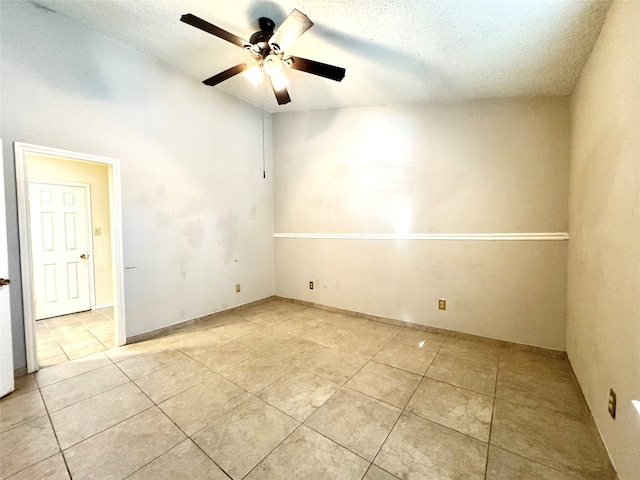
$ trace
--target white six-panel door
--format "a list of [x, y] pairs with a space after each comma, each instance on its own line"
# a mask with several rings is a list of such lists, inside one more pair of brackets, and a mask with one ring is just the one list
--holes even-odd
[[91, 308], [90, 295], [88, 233], [90, 227], [87, 223], [87, 197], [85, 187], [29, 182], [30, 213], [36, 320], [88, 310]]

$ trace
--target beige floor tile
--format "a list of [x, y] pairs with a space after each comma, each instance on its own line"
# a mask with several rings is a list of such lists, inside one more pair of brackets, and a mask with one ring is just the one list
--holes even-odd
[[480, 480], [484, 479], [487, 450], [487, 444], [480, 441], [419, 417], [404, 412], [383, 446], [374, 463], [399, 478], [408, 479], [425, 479], [430, 478]]
[[104, 430], [153, 406], [153, 404], [134, 383], [130, 382], [77, 403], [51, 414], [51, 418], [60, 446], [64, 450]]
[[237, 365], [229, 368], [220, 372], [224, 377], [236, 384], [252, 393], [257, 394], [293, 369], [292, 365], [281, 361], [274, 357], [265, 354], [252, 357]]
[[346, 448], [366, 459], [372, 461], [390, 432], [402, 411], [395, 407], [348, 388], [343, 387], [306, 421], [305, 424]]
[[194, 436], [193, 440], [228, 474], [235, 480], [242, 478], [252, 469], [300, 424], [295, 420], [259, 399], [252, 397], [241, 405], [225, 414]]
[[428, 378], [424, 378], [405, 409], [409, 412], [476, 438], [484, 442], [489, 442], [490, 425], [492, 417], [493, 401], [492, 397], [454, 386]]
[[238, 342], [232, 341], [214, 348], [201, 349], [190, 351], [188, 356], [204, 364], [218, 373], [226, 370], [258, 354], [257, 351]]
[[135, 380], [136, 384], [157, 404], [211, 377], [213, 373], [210, 369], [191, 359], [185, 359], [155, 372]]
[[297, 369], [287, 374], [262, 391], [259, 396], [267, 402], [301, 422], [308, 418], [315, 411], [330, 397], [339, 389], [340, 385], [304, 370]]
[[0, 433], [27, 422], [34, 420], [47, 414], [42, 398], [38, 390], [33, 390], [20, 395], [7, 397], [0, 400]]
[[303, 425], [277, 448], [248, 476], [246, 480], [266, 480], [290, 478], [301, 479], [327, 479], [360, 480], [370, 464], [346, 449], [308, 428]]
[[267, 327], [272, 334], [276, 335], [280, 335], [286, 337], [292, 337], [303, 331], [304, 331], [312, 327], [314, 325], [301, 320], [293, 318], [288, 318], [272, 324]]
[[189, 354], [190, 351], [203, 348], [212, 348], [221, 345], [230, 341], [229, 338], [222, 336], [211, 330], [203, 329], [197, 329], [194, 331], [186, 332], [183, 334], [176, 336], [173, 341], [169, 342], [171, 346]]
[[373, 358], [374, 361], [414, 373], [420, 375], [424, 375], [437, 353], [437, 349], [426, 345], [419, 346], [419, 344], [413, 345], [409, 345], [392, 341], [380, 350]]
[[237, 338], [235, 340], [254, 350], [266, 350], [276, 345], [287, 338], [280, 335], [274, 335], [267, 331], [265, 327]]
[[188, 358], [185, 354], [173, 348], [167, 348], [163, 350], [154, 351], [132, 357], [117, 363], [117, 366], [130, 378], [134, 380], [150, 374], [157, 371], [174, 364], [182, 360], [187, 360]]
[[325, 317], [328, 312], [321, 310], [313, 308], [302, 308], [291, 311], [290, 318], [299, 320], [303, 320], [309, 324], [316, 324], [321, 323], [325, 321]]
[[421, 377], [415, 374], [377, 363], [372, 361], [363, 367], [346, 385], [348, 387], [400, 408], [404, 408], [421, 380]]
[[490, 445], [488, 461], [486, 480], [575, 480], [576, 477], [570, 476], [566, 474], [498, 448]]
[[325, 349], [300, 366], [301, 367], [319, 376], [340, 384], [344, 384], [364, 366], [369, 361], [365, 358], [331, 349]]
[[333, 347], [340, 338], [349, 334], [349, 330], [331, 325], [322, 324], [303, 331], [296, 335], [299, 339], [300, 338], [317, 343], [326, 347]]
[[41, 329], [36, 329], [36, 342], [38, 347], [46, 348], [50, 348], [56, 345], [59, 345], [59, 343], [53, 335], [45, 327]]
[[105, 354], [114, 362], [120, 362], [132, 357], [140, 354], [163, 350], [170, 348], [166, 344], [165, 339], [160, 339], [160, 341], [154, 339], [122, 346], [109, 350]]
[[115, 330], [115, 324], [114, 319], [112, 315], [108, 316], [101, 316], [89, 321], [81, 321], [87, 328], [92, 329], [103, 329], [105, 330], [110, 328]]
[[82, 321], [83, 324], [93, 335], [97, 337], [109, 335], [113, 336], [115, 334], [116, 326], [114, 320], [111, 318], [103, 318], [99, 319], [91, 320], [88, 322]]
[[250, 394], [217, 374], [213, 374], [209, 379], [190, 388], [161, 403], [159, 407], [188, 435], [192, 435], [249, 398]]
[[52, 335], [57, 339], [60, 344], [68, 344], [85, 340], [89, 340], [95, 338], [88, 329], [83, 326], [79, 326], [77, 327], [62, 327], [53, 329], [49, 328]]
[[97, 337], [100, 342], [104, 345], [107, 350], [114, 348], [116, 345], [116, 343], [113, 335], [103, 335]]
[[413, 346], [419, 346], [428, 347], [432, 349], [439, 349], [446, 339], [447, 336], [404, 327], [393, 340], [395, 342]]
[[91, 371], [56, 383], [48, 386], [41, 389], [42, 395], [48, 410], [51, 413], [128, 382], [129, 380], [115, 365], [111, 364], [96, 370]]
[[63, 352], [63, 354], [41, 359], [42, 358], [38, 357], [38, 364], [41, 369], [47, 368], [61, 364], [67, 362], [69, 362], [69, 358]]
[[180, 443], [187, 438], [157, 407], [153, 407], [108, 429], [68, 449], [64, 453], [71, 474], [74, 479], [123, 479]]
[[496, 397], [517, 404], [534, 408], [541, 408], [563, 413], [578, 419], [582, 418], [586, 413], [580, 392], [571, 378], [563, 378], [553, 375], [537, 373], [533, 375], [515, 372], [500, 368], [496, 388]]
[[126, 478], [128, 480], [195, 480], [200, 479], [205, 480], [228, 480], [228, 476], [190, 440], [186, 440], [156, 459], [132, 475]]
[[316, 343], [296, 337], [293, 337], [278, 344], [265, 352], [266, 353], [292, 365], [299, 366], [313, 357], [318, 353], [324, 349], [324, 347]]
[[237, 320], [232, 322], [222, 323], [209, 327], [209, 330], [216, 333], [216, 334], [231, 338], [236, 338], [253, 332], [260, 328], [258, 324], [243, 320]]
[[449, 336], [441, 347], [439, 352], [447, 355], [456, 357], [471, 361], [493, 366], [497, 366], [500, 350], [498, 346], [488, 344]]
[[370, 358], [377, 354], [389, 341], [389, 339], [372, 334], [365, 335], [353, 332], [350, 333], [336, 340], [331, 346], [332, 347], [344, 352]]
[[96, 345], [100, 343], [96, 337], [92, 335], [90, 338], [80, 340], [76, 340], [68, 342], [59, 342], [64, 351], [68, 354], [69, 351], [81, 350], [81, 349], [90, 347]]
[[59, 357], [64, 355], [66, 358], [66, 353], [62, 348], [56, 340], [54, 346], [49, 346], [42, 344], [38, 343], [37, 348], [37, 355], [39, 360], [45, 360], [49, 359], [53, 357]]
[[9, 480], [70, 480], [66, 465], [63, 458], [62, 454], [59, 453], [30, 467], [13, 476], [11, 476]]
[[496, 400], [491, 435], [491, 444], [553, 468], [583, 478], [596, 480], [606, 478], [609, 473], [606, 459], [588, 425], [548, 411], [534, 409]]
[[112, 364], [108, 357], [104, 353], [99, 353], [94, 355], [77, 360], [54, 366], [46, 368], [41, 368], [36, 375], [38, 385], [42, 388], [60, 381], [68, 379]]
[[500, 361], [499, 365], [501, 369], [505, 369], [516, 372], [528, 374], [537, 374], [543, 376], [553, 376], [560, 380], [572, 379], [571, 369], [567, 360], [532, 353], [509, 348], [502, 348], [500, 352]]
[[7, 400], [12, 397], [21, 395], [28, 392], [38, 389], [38, 385], [36, 379], [36, 373], [32, 374], [26, 375], [14, 378], [14, 390], [9, 394], [4, 397], [3, 396], [3, 400]]
[[106, 350], [106, 347], [95, 337], [89, 340], [86, 340], [68, 345], [62, 345], [63, 350], [69, 359], [73, 360], [85, 357]]
[[45, 416], [24, 424], [0, 434], [0, 463], [2, 467], [0, 471], [0, 478], [5, 479], [54, 455], [60, 451], [49, 418]]
[[263, 327], [276, 323], [286, 317], [285, 316], [277, 313], [261, 312], [252, 311], [243, 313], [243, 318], [247, 321]]
[[430, 366], [425, 375], [427, 377], [484, 394], [493, 396], [495, 388], [497, 373], [497, 367], [493, 366], [466, 360], [439, 353]]
[[385, 471], [373, 464], [371, 464], [363, 480], [398, 480], [396, 477]]

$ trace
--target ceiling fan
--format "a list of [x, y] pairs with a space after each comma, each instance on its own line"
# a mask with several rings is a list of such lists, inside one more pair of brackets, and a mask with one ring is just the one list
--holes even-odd
[[304, 14], [294, 8], [276, 31], [274, 21], [263, 16], [258, 20], [260, 29], [251, 36], [249, 42], [206, 21], [190, 13], [181, 16], [181, 21], [211, 34], [249, 51], [254, 59], [253, 63], [241, 63], [203, 81], [205, 85], [214, 86], [240, 73], [244, 73], [251, 83], [257, 86], [263, 76], [262, 71], [267, 74], [273, 91], [279, 105], [290, 103], [291, 99], [286, 88], [288, 80], [283, 71], [285, 66], [294, 70], [298, 70], [340, 82], [344, 78], [346, 70], [343, 68], [295, 56], [285, 56], [284, 52], [298, 38], [313, 26], [313, 22]]

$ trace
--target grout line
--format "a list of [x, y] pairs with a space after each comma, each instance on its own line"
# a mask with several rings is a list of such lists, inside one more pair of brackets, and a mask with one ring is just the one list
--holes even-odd
[[489, 435], [487, 441], [487, 452], [485, 460], [485, 471], [484, 476], [485, 480], [487, 479], [488, 472], [489, 458], [489, 452], [491, 445], [491, 440], [493, 432], [493, 425], [495, 413], [496, 396], [497, 392], [498, 380], [500, 367], [499, 366], [499, 358], [498, 361], [498, 366], [496, 372], [496, 376], [494, 384], [491, 419], [489, 426]]
[[[46, 414], [48, 421], [57, 443], [59, 451], [55, 454], [61, 454], [66, 469], [69, 476], [69, 478], [73, 478], [71, 474], [67, 460], [61, 447], [57, 432], [53, 424], [49, 410], [49, 409], [45, 401], [40, 388], [38, 388], [38, 392], [40, 395]], [[24, 471], [25, 469], [21, 470]]]
[[538, 461], [524, 456], [520, 454], [495, 445], [489, 445], [494, 448], [523, 459], [550, 469], [562, 474], [568, 476], [572, 478], [581, 478], [583, 477], [578, 477], [573, 474], [573, 472], [564, 471], [557, 468]]

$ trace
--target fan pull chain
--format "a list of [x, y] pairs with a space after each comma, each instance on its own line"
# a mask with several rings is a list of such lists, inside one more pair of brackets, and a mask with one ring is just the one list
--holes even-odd
[[266, 179], [266, 173], [265, 150], [265, 128], [264, 123], [265, 125], [264, 116], [264, 102], [266, 94], [265, 84], [266, 84], [265, 80], [263, 77], [262, 86], [262, 95], [261, 102], [262, 106], [261, 110], [262, 122], [262, 134], [263, 146], [262, 150], [263, 170], [263, 178]]

